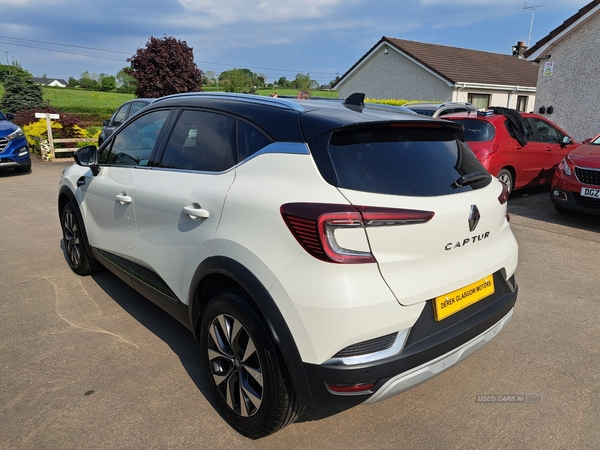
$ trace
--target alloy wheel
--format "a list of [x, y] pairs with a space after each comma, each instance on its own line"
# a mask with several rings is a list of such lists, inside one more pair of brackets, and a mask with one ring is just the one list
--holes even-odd
[[80, 236], [77, 221], [73, 214], [68, 210], [66, 210], [63, 215], [63, 230], [67, 256], [74, 267], [78, 266], [81, 260], [81, 253]]
[[254, 341], [241, 322], [231, 315], [221, 314], [214, 318], [210, 324], [208, 331], [208, 359], [212, 376], [219, 393], [228, 406], [237, 414], [243, 417], [250, 417], [257, 413], [262, 403], [263, 397], [263, 375], [261, 362]]

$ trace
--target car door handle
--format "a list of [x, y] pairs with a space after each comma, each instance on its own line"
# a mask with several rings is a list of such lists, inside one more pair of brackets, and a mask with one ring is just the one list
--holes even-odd
[[204, 219], [209, 218], [210, 214], [208, 210], [201, 208], [200, 205], [195, 204], [188, 206], [183, 207], [183, 213], [189, 216], [194, 220]]
[[132, 202], [132, 198], [129, 196], [127, 196], [125, 192], [121, 192], [123, 193], [116, 195], [116, 200], [122, 205], [128, 204]]

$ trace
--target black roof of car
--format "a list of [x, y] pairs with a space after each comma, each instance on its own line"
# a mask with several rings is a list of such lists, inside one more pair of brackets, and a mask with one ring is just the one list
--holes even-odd
[[[163, 97], [154, 101], [146, 110], [164, 107], [198, 107], [226, 111], [238, 115], [259, 125], [277, 141], [300, 142], [336, 128], [364, 123], [386, 123], [399, 121], [421, 123], [436, 122], [460, 132], [462, 128], [448, 122], [421, 116], [407, 111], [402, 108], [364, 102], [364, 94], [354, 94], [343, 101], [335, 99], [311, 99], [303, 100], [283, 98], [274, 98], [256, 95], [225, 93], [186, 93]], [[301, 120], [302, 127], [298, 126]]]

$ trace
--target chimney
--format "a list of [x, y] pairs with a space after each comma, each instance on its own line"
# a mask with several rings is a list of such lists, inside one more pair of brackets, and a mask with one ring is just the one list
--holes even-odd
[[519, 58], [523, 58], [524, 53], [527, 49], [527, 47], [523, 41], [519, 41], [516, 46], [512, 46], [512, 55], [517, 57]]

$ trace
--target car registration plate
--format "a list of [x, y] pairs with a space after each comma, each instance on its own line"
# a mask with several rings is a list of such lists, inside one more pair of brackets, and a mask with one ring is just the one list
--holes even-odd
[[433, 301], [435, 321], [440, 321], [453, 314], [491, 295], [495, 292], [493, 276], [490, 275], [467, 286], [444, 295], [436, 297]]
[[596, 198], [600, 198], [600, 189], [582, 187], [581, 190], [580, 195], [586, 197]]

